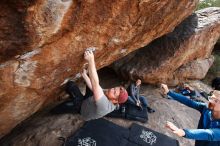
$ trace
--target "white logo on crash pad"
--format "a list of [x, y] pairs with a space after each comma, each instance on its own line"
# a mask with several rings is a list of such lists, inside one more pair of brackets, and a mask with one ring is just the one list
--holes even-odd
[[78, 146], [96, 146], [96, 141], [91, 138], [92, 137], [86, 137], [88, 138], [78, 139]]
[[153, 145], [155, 142], [156, 144], [157, 138], [151, 131], [148, 131], [142, 130], [142, 134], [140, 136], [141, 139], [147, 143], [151, 145]]

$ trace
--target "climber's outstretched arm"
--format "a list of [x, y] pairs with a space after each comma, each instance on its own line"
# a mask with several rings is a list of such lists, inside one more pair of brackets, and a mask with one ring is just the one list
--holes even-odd
[[104, 94], [104, 93], [99, 83], [98, 73], [97, 72], [95, 64], [94, 55], [92, 51], [91, 50], [87, 50], [86, 52], [85, 50], [84, 57], [85, 59], [88, 63], [89, 78], [90, 78], [92, 89], [94, 96], [95, 101], [99, 100]]

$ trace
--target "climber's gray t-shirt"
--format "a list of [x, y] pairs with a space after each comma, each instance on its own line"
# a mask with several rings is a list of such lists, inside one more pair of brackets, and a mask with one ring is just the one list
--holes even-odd
[[106, 115], [114, 110], [116, 106], [110, 101], [108, 99], [104, 94], [97, 102], [96, 100], [95, 102], [94, 97], [90, 97], [83, 101], [81, 108], [81, 114], [84, 120], [89, 121], [87, 120], [97, 119], [102, 117]]

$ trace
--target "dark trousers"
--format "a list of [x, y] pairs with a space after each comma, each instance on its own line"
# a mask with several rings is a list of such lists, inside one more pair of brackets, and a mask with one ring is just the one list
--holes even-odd
[[[150, 113], [152, 113], [156, 111], [150, 107], [149, 106], [147, 100], [144, 96], [140, 96], [139, 99], [141, 103], [142, 108], [147, 108], [147, 111]], [[136, 102], [134, 98], [130, 96], [128, 96], [128, 98], [127, 103], [128, 103], [132, 104], [136, 106]]]
[[[140, 96], [139, 99], [141, 103], [142, 106], [146, 108], [147, 106], [147, 100], [144, 96]], [[128, 98], [127, 102], [136, 106], [136, 98], [135, 100], [132, 96], [128, 96]]]
[[78, 87], [73, 81], [68, 81], [66, 85], [66, 92], [70, 95], [70, 99], [69, 100], [64, 102], [57, 106], [52, 110], [52, 113], [56, 114], [73, 113], [79, 113], [81, 108], [82, 102], [89, 97], [93, 96], [93, 92], [86, 86], [86, 91], [85, 95], [83, 95]]

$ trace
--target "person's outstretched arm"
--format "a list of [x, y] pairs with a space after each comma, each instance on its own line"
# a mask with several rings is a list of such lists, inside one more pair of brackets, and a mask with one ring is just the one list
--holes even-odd
[[206, 105], [205, 103], [197, 102], [190, 99], [185, 96], [182, 95], [171, 91], [170, 91], [166, 94], [170, 96], [175, 100], [187, 106], [197, 110], [201, 112], [202, 112], [202, 111]]
[[176, 126], [172, 123], [171, 122], [167, 122], [166, 125], [167, 128], [169, 129], [175, 134], [181, 137], [184, 137], [190, 139], [198, 140], [213, 141], [220, 141], [220, 130], [219, 128], [207, 129], [181, 129]]
[[190, 139], [199, 140], [214, 141], [220, 141], [220, 129], [218, 128], [215, 128], [211, 129], [183, 129], [185, 133], [184, 137]]
[[194, 101], [188, 98], [187, 97], [177, 93], [169, 91], [168, 87], [166, 86], [168, 85], [162, 84], [161, 85], [162, 89], [164, 94], [166, 94], [170, 96], [175, 100], [187, 106], [197, 110], [201, 112], [202, 112], [202, 111], [206, 106], [206, 104], [205, 103], [197, 102]]
[[83, 69], [83, 72], [81, 74], [83, 78], [86, 83], [86, 84], [89, 88], [92, 92], [92, 85], [90, 79], [87, 74], [87, 70], [85, 69]]
[[88, 63], [88, 67], [90, 82], [91, 80], [92, 89], [94, 96], [95, 101], [99, 100], [104, 94], [104, 93], [99, 83], [99, 80], [95, 64], [94, 56], [92, 51], [85, 51], [84, 56], [85, 59]]

